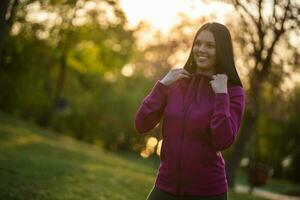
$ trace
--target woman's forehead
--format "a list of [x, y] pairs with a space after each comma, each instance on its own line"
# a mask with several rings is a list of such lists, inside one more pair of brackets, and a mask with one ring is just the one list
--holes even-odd
[[196, 41], [201, 41], [215, 43], [215, 40], [213, 35], [210, 31], [206, 30], [201, 31], [198, 35], [197, 34]]

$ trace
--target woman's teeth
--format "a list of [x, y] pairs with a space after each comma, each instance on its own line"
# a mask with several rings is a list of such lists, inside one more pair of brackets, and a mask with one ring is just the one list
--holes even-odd
[[203, 56], [199, 56], [198, 59], [200, 61], [206, 61], [208, 58], [209, 57]]

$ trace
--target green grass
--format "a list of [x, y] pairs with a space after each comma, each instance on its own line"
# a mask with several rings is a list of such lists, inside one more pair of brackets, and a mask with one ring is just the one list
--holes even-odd
[[[68, 137], [61, 136], [15, 119], [9, 118], [0, 114], [0, 199], [34, 199], [51, 200], [55, 199], [86, 200], [101, 199], [116, 200], [141, 200], [145, 199], [154, 182], [156, 171], [155, 164], [150, 160], [144, 160], [141, 158], [130, 155], [111, 153], [84, 143], [78, 142]], [[264, 200], [244, 194], [238, 194], [231, 192], [229, 194], [230, 200]]]
[[[272, 192], [277, 193], [291, 195], [300, 195], [300, 186], [296, 184], [286, 180], [280, 180], [272, 178], [269, 178], [266, 185], [258, 187], [260, 189], [261, 189]], [[241, 185], [248, 185], [245, 171], [239, 170], [238, 173], [237, 179], [237, 183]]]

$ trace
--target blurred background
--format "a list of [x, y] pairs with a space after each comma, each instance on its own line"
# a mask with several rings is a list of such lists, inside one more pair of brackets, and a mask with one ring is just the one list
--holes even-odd
[[230, 29], [233, 40], [236, 65], [247, 95], [246, 109], [239, 135], [234, 145], [223, 153], [226, 160], [230, 191], [230, 199], [300, 199], [300, 163], [300, 67], [300, 2], [296, 0], [229, 0], [223, 1], [205, 0], [54, 0], [1, 0], [0, 5], [0, 193], [1, 199], [145, 199], [154, 181], [159, 161], [161, 138], [161, 128], [160, 124], [147, 134], [141, 135], [134, 130], [134, 120], [136, 111], [157, 80], [163, 78], [170, 69], [183, 67], [189, 53], [195, 33], [202, 24], [211, 21], [216, 21], [224, 24]]

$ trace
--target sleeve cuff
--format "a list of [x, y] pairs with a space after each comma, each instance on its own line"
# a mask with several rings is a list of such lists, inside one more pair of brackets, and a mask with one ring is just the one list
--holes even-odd
[[161, 83], [161, 80], [159, 80], [155, 83], [157, 84], [161, 87], [165, 89], [168, 89], [169, 87], [170, 86], [164, 85], [165, 84]]

